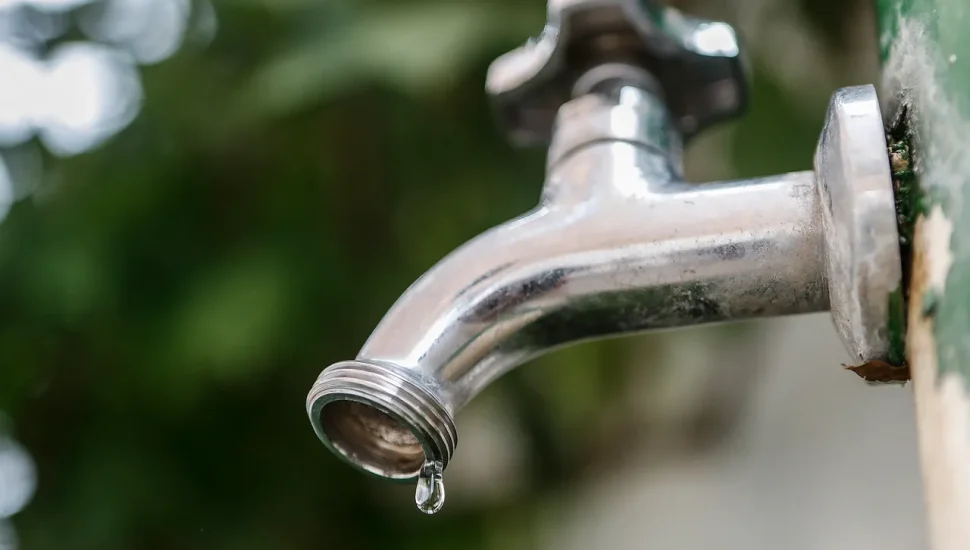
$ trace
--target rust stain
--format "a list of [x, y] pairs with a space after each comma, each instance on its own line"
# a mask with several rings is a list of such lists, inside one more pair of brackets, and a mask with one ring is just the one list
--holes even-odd
[[845, 369], [851, 371], [868, 382], [873, 384], [896, 383], [900, 383], [904, 384], [911, 379], [911, 374], [908, 365], [896, 366], [881, 360], [873, 360], [858, 366], [854, 366], [842, 365]]

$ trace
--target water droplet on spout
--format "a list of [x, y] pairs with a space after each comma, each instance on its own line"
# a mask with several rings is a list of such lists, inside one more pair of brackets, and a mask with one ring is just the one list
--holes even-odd
[[445, 499], [445, 491], [442, 474], [442, 466], [440, 462], [426, 461], [420, 470], [415, 494], [415, 503], [419, 510], [427, 514], [433, 514], [439, 511], [443, 506]]

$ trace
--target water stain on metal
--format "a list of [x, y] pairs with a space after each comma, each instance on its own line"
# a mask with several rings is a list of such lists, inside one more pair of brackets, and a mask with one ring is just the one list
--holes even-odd
[[516, 287], [504, 288], [497, 292], [488, 296], [484, 301], [476, 306], [468, 315], [468, 320], [479, 322], [486, 322], [519, 305], [535, 299], [541, 295], [565, 285], [568, 281], [568, 275], [574, 270], [561, 268], [557, 268], [544, 273], [539, 279], [527, 281]]

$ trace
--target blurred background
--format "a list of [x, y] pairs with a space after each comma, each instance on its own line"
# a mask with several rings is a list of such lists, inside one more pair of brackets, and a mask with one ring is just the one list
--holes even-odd
[[[546, 2], [527, 0], [0, 0], [0, 395], [0, 550], [421, 548], [910, 549], [925, 547], [911, 395], [907, 387], [871, 388], [839, 366], [848, 360], [826, 314], [670, 332], [568, 348], [511, 373], [458, 416], [461, 444], [445, 476], [449, 500], [440, 514], [427, 518], [413, 506], [413, 488], [366, 478], [338, 461], [316, 440], [303, 411], [306, 393], [322, 367], [353, 356], [388, 307], [418, 275], [467, 238], [536, 204], [543, 176], [543, 151], [513, 151], [493, 124], [482, 84], [489, 61], [542, 30]], [[749, 116], [706, 133], [690, 146], [686, 171], [695, 182], [809, 169], [828, 97], [838, 87], [875, 81], [878, 74], [874, 21], [869, 0], [698, 0], [674, 2], [690, 14], [726, 20], [736, 26], [748, 49], [753, 73], [753, 103]]]

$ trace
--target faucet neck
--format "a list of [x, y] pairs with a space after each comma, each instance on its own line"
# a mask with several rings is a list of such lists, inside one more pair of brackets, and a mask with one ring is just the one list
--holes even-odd
[[641, 147], [651, 154], [661, 158], [666, 180], [682, 180], [682, 135], [672, 122], [666, 105], [658, 87], [642, 82], [631, 82], [619, 79], [604, 82], [598, 86], [589, 87], [587, 92], [566, 103], [559, 109], [547, 158], [547, 173], [551, 173], [557, 165], [567, 158], [592, 144], [608, 142], [625, 142]]

